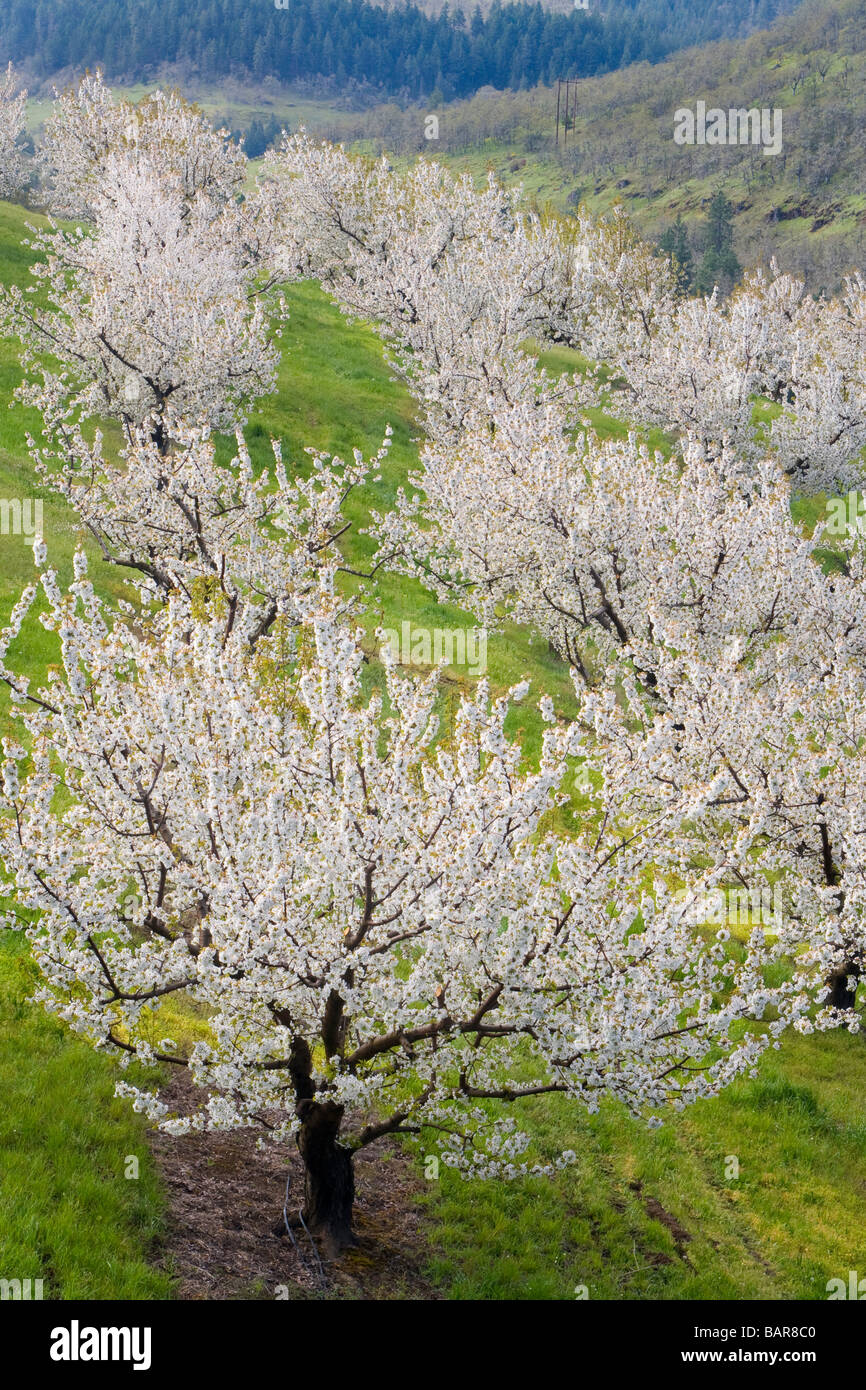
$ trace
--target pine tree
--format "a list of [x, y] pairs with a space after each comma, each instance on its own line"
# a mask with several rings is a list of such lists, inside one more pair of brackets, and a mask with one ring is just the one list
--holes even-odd
[[658, 243], [660, 249], [673, 261], [677, 290], [683, 296], [691, 290], [694, 274], [693, 259], [686, 227], [680, 214], [676, 222], [663, 233]]
[[695, 289], [702, 294], [710, 294], [717, 285], [724, 292], [728, 292], [742, 275], [742, 268], [733, 250], [733, 206], [720, 188], [713, 196], [709, 204], [704, 242], [704, 253], [695, 280]]

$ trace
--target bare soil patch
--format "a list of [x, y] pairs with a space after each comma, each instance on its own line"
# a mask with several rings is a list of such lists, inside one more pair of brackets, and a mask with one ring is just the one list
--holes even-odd
[[[359, 1154], [355, 1163], [357, 1193], [355, 1226], [359, 1244], [335, 1261], [319, 1260], [304, 1230], [294, 1231], [295, 1245], [281, 1221], [287, 1176], [289, 1180], [289, 1214], [296, 1214], [303, 1198], [303, 1170], [297, 1152], [272, 1146], [258, 1150], [256, 1133], [194, 1134], [177, 1139], [154, 1130], [150, 1144], [167, 1193], [169, 1214], [159, 1262], [177, 1278], [177, 1297], [182, 1300], [319, 1299], [437, 1299], [443, 1296], [423, 1276], [427, 1248], [416, 1198], [422, 1182], [409, 1158], [394, 1144], [381, 1140]], [[191, 1086], [185, 1073], [174, 1076], [161, 1097], [180, 1113], [190, 1109]]]

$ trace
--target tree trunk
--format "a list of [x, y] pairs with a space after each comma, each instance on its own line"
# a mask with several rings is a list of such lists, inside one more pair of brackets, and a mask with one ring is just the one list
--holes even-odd
[[[856, 962], [849, 961], [831, 975], [828, 979], [829, 993], [823, 1003], [841, 1010], [853, 1009], [856, 1002], [857, 987], [861, 974], [861, 966]], [[848, 977], [853, 977], [855, 987], [853, 991], [848, 986]]]
[[297, 1143], [305, 1168], [305, 1195], [304, 1220], [311, 1234], [321, 1240], [328, 1255], [334, 1256], [357, 1242], [351, 1225], [355, 1190], [352, 1152], [337, 1140], [344, 1113], [343, 1108], [332, 1101], [318, 1102], [307, 1098], [298, 1104], [298, 1114], [302, 1121]]
[[[863, 972], [862, 959], [850, 958], [829, 976], [826, 982], [829, 992], [823, 1001], [824, 1005], [843, 1010], [853, 1009], [856, 1003], [857, 988]], [[842, 879], [842, 873], [834, 861], [829, 832], [826, 822], [822, 820], [819, 824], [824, 875], [827, 885], [838, 889]], [[838, 912], [842, 911], [845, 904], [845, 893], [840, 889], [837, 894]], [[843, 944], [843, 950], [854, 952], [854, 945], [849, 941]], [[824, 803], [824, 796], [821, 792], [816, 799], [819, 807]], [[848, 979], [853, 977], [854, 989], [848, 987]]]

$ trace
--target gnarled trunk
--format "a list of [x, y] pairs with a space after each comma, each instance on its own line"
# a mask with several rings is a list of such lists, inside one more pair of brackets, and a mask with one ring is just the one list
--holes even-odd
[[352, 1226], [352, 1219], [355, 1190], [352, 1152], [338, 1141], [344, 1108], [332, 1101], [320, 1102], [307, 1098], [298, 1104], [298, 1115], [302, 1122], [297, 1141], [305, 1170], [305, 1192], [304, 1221], [312, 1236], [321, 1240], [327, 1254], [335, 1255], [356, 1241]]
[[317, 1101], [312, 1074], [312, 1054], [306, 1039], [295, 1037], [292, 1045], [289, 1068], [295, 1092], [297, 1116], [301, 1122], [297, 1140], [305, 1171], [305, 1200], [303, 1219], [311, 1235], [320, 1240], [327, 1254], [335, 1255], [356, 1241], [352, 1227], [352, 1216], [355, 1191], [352, 1152], [338, 1141], [344, 1113], [344, 1108], [331, 1100]]

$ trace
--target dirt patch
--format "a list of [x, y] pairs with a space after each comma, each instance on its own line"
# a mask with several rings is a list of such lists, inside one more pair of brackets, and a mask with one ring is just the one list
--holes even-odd
[[[279, 1235], [287, 1176], [289, 1180], [289, 1213], [297, 1212], [303, 1193], [302, 1167], [297, 1153], [272, 1146], [259, 1151], [253, 1131], [222, 1134], [195, 1134], [176, 1139], [157, 1131], [151, 1134], [151, 1147], [169, 1199], [167, 1231], [158, 1262], [177, 1278], [177, 1297], [182, 1300], [252, 1300], [329, 1298], [428, 1300], [442, 1297], [422, 1275], [426, 1251], [416, 1197], [421, 1183], [413, 1164], [399, 1148], [382, 1140], [363, 1151], [356, 1160], [356, 1230], [360, 1244], [334, 1262], [320, 1261], [304, 1231]], [[190, 1110], [191, 1086], [184, 1072], [173, 1077], [161, 1096], [179, 1114]]]
[[669, 1212], [662, 1205], [654, 1196], [643, 1196], [642, 1185], [641, 1181], [630, 1182], [630, 1187], [642, 1201], [648, 1216], [664, 1225], [671, 1233], [678, 1256], [687, 1262], [686, 1246], [692, 1239], [690, 1232]]

